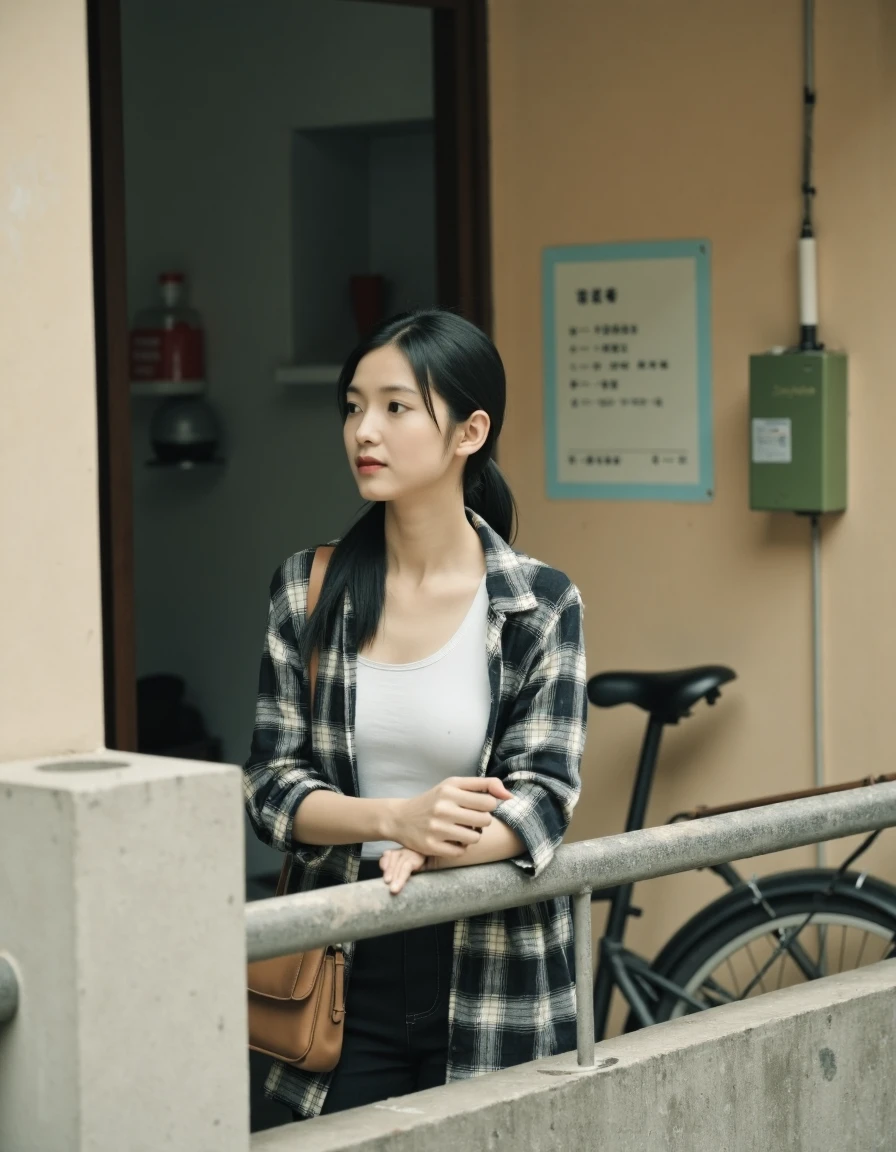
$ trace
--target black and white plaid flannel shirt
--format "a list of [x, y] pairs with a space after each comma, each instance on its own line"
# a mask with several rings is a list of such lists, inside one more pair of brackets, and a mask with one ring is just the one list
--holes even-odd
[[[513, 550], [470, 509], [467, 515], [481, 538], [486, 558], [489, 605], [486, 643], [493, 704], [477, 774], [498, 776], [513, 794], [494, 811], [521, 838], [526, 850], [512, 862], [535, 875], [545, 868], [564, 835], [579, 794], [587, 707], [581, 597], [566, 575]], [[298, 636], [303, 625], [313, 548], [292, 555], [273, 576], [251, 752], [243, 773], [246, 807], [255, 832], [267, 845], [295, 854], [289, 891], [305, 891], [357, 879], [361, 846], [316, 847], [299, 844], [292, 837], [293, 818], [303, 798], [317, 788], [357, 796], [354, 738], [356, 650], [348, 595], [328, 645], [320, 653], [314, 707], [312, 748], [306, 668], [298, 653]], [[455, 961], [449, 1011], [448, 1081], [471, 1077], [576, 1048], [571, 908], [566, 898], [457, 921], [454, 936]], [[273, 1065], [266, 1086], [267, 1093], [306, 1117], [320, 1113], [330, 1076], [306, 1073], [278, 1062]], [[350, 973], [351, 945], [346, 943], [347, 977]]]

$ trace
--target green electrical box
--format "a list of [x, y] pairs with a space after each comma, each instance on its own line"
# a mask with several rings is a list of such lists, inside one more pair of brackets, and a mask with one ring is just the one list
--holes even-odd
[[844, 352], [785, 350], [753, 355], [750, 360], [750, 505], [753, 510], [817, 513], [844, 511], [847, 504], [847, 358]]

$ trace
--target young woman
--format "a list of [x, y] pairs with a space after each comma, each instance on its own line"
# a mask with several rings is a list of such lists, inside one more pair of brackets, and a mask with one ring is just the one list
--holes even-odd
[[[307, 620], [305, 606], [314, 548], [292, 555], [274, 575], [251, 754], [245, 768], [246, 810], [261, 840], [294, 856], [290, 892], [380, 876], [397, 893], [413, 872], [507, 860], [534, 876], [547, 865], [563, 836], [579, 794], [586, 705], [581, 596], [565, 575], [510, 548], [516, 506], [492, 457], [505, 408], [505, 371], [494, 345], [474, 326], [448, 311], [426, 311], [391, 319], [352, 353], [337, 384], [346, 452], [361, 494], [371, 505], [335, 547], [316, 608]], [[343, 1052], [335, 1073], [316, 1076], [276, 1062], [267, 1081], [268, 1094], [290, 1106], [297, 1118], [338, 1111], [575, 1048], [575, 1003], [569, 901], [556, 900], [346, 945], [347, 1000]], [[315, 648], [320, 662], [311, 717], [307, 669]]]

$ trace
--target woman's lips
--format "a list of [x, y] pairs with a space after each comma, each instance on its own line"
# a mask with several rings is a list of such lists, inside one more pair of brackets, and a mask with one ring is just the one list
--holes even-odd
[[364, 474], [373, 474], [385, 466], [382, 463], [373, 459], [365, 458], [360, 458], [357, 463], [359, 473]]

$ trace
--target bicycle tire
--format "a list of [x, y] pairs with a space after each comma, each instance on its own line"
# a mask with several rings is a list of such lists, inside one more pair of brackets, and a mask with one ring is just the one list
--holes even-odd
[[[702, 971], [712, 972], [734, 953], [738, 941], [768, 935], [783, 924], [797, 924], [800, 917], [808, 917], [814, 925], [837, 924], [861, 927], [885, 940], [887, 934], [896, 939], [896, 887], [864, 873], [848, 872], [841, 875], [832, 869], [808, 869], [775, 874], [755, 880], [755, 888], [747, 883], [717, 899], [685, 923], [662, 949], [650, 969], [683, 989], [690, 990]], [[681, 997], [662, 992], [654, 1010], [657, 1023], [682, 1013]], [[632, 1012], [626, 1023], [626, 1032], [642, 1027]]]

